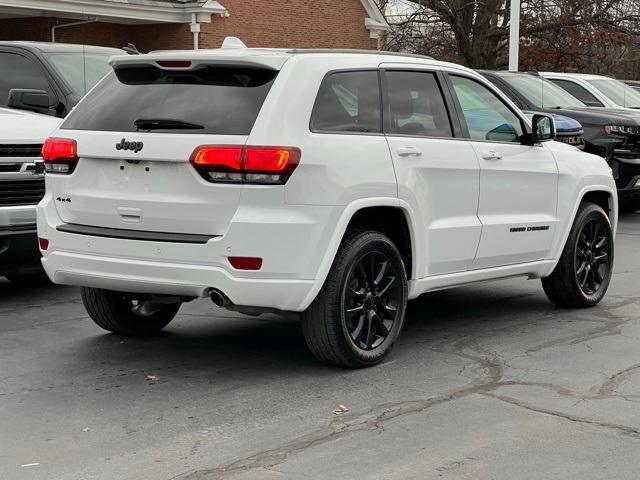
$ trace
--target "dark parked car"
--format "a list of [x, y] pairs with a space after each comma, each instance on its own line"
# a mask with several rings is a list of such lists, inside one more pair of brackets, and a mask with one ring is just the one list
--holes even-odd
[[628, 212], [640, 210], [640, 114], [629, 110], [588, 107], [582, 102], [555, 84], [534, 74], [499, 71], [481, 71], [480, 73], [493, 83], [523, 110], [534, 110], [549, 114], [557, 113], [577, 120], [584, 128], [585, 151], [604, 157], [611, 167], [617, 184], [621, 211]]
[[0, 42], [0, 107], [17, 108], [60, 117], [64, 117], [75, 105], [110, 69], [108, 59], [113, 55], [123, 54], [124, 50], [94, 46], [32, 42]]

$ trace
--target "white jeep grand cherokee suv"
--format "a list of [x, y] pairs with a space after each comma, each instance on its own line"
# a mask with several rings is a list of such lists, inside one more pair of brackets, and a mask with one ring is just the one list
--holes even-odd
[[219, 306], [253, 314], [268, 311], [301, 312], [303, 330], [309, 348], [321, 361], [357, 368], [378, 363], [390, 350], [402, 328], [408, 300], [425, 292], [514, 275], [540, 279], [550, 300], [562, 307], [595, 306], [603, 297], [610, 281], [617, 216], [616, 186], [605, 160], [552, 140], [553, 120], [539, 115], [532, 122], [484, 78], [466, 68], [421, 57], [360, 52], [224, 48], [219, 50], [170, 52], [112, 58], [113, 71], [86, 96], [45, 146], [47, 194], [38, 209], [38, 229], [47, 273], [55, 283], [83, 286], [82, 297], [89, 315], [101, 327], [120, 334], [151, 334], [168, 325], [184, 301], [208, 296]]

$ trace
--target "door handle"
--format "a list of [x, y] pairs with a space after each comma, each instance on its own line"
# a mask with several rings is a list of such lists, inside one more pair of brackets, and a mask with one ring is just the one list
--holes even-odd
[[485, 160], [502, 160], [503, 156], [497, 152], [493, 150], [492, 151], [484, 152], [481, 157]]
[[406, 146], [408, 147], [399, 147], [396, 151], [399, 156], [404, 157], [418, 157], [422, 155], [422, 151], [415, 147]]

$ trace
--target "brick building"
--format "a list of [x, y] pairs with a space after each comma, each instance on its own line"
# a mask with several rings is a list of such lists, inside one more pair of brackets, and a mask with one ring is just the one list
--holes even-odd
[[135, 44], [139, 50], [210, 48], [218, 47], [225, 36], [238, 36], [250, 47], [347, 48], [376, 49], [379, 36], [389, 27], [372, 0], [165, 0], [0, 0], [0, 40], [17, 40], [50, 41], [121, 47], [130, 42]]

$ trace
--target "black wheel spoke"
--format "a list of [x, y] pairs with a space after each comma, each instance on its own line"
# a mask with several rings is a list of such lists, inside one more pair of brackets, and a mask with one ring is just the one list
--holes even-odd
[[358, 342], [362, 333], [363, 328], [365, 324], [365, 316], [364, 314], [359, 317], [358, 322], [351, 334], [354, 341]]
[[390, 331], [385, 324], [382, 318], [377, 314], [375, 314], [373, 318], [374, 318], [375, 323], [376, 327], [381, 334], [385, 337], [390, 333]]
[[379, 290], [378, 295], [379, 297], [383, 297], [389, 290], [393, 284], [394, 284], [396, 279], [395, 276], [394, 277], [390, 277], [388, 282], [386, 285], [386, 286]]
[[584, 290], [586, 287], [586, 283], [588, 278], [589, 272], [589, 266], [587, 265], [581, 275], [582, 275], [582, 279], [580, 280], [579, 281], [580, 285]]
[[384, 277], [388, 269], [388, 265], [389, 265], [387, 261], [383, 261], [380, 266], [380, 269], [374, 281], [374, 285], [378, 286]]
[[588, 264], [588, 263], [585, 259], [580, 265], [576, 272], [577, 276], [579, 277], [583, 273], [586, 268]]
[[608, 262], [609, 253], [605, 252], [601, 254], [593, 257], [596, 264], [598, 264]]
[[365, 349], [370, 349], [373, 342], [374, 325], [373, 318], [374, 314], [370, 312], [370, 313], [366, 315], [366, 324], [367, 324], [365, 341], [364, 343]]
[[592, 267], [591, 270], [593, 277], [594, 283], [594, 287], [599, 287], [600, 283], [601, 285], [602, 279], [598, 267]]

